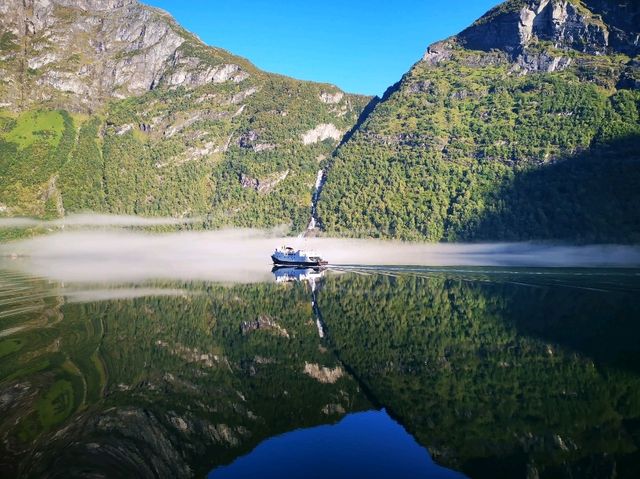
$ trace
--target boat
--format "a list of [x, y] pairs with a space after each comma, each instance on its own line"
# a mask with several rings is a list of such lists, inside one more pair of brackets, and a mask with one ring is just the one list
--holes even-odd
[[318, 254], [310, 251], [296, 250], [290, 247], [286, 246], [275, 250], [271, 257], [275, 265], [286, 266], [321, 266], [329, 263], [325, 260]]

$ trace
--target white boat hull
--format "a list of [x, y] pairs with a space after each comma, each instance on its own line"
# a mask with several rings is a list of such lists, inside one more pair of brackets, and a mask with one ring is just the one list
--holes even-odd
[[320, 259], [316, 260], [302, 260], [298, 258], [289, 260], [285, 258], [281, 258], [276, 256], [277, 255], [272, 255], [271, 257], [275, 265], [288, 266], [319, 266], [328, 264], [328, 262], [324, 260]]

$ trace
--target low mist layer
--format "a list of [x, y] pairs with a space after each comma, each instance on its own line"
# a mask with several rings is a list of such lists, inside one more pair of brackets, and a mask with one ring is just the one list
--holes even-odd
[[66, 282], [120, 282], [159, 279], [182, 280], [206, 280], [226, 282], [256, 282], [272, 280], [270, 255], [276, 247], [286, 244], [293, 247], [315, 250], [336, 266], [412, 265], [421, 266], [506, 266], [529, 267], [640, 267], [640, 248], [632, 246], [555, 246], [524, 243], [476, 244], [428, 244], [346, 239], [316, 238], [281, 238], [264, 231], [248, 230], [223, 230], [212, 232], [185, 232], [165, 234], [153, 234], [122, 231], [87, 231], [63, 232], [12, 243], [0, 245], [0, 268]]
[[60, 219], [50, 220], [44, 220], [22, 217], [0, 218], [0, 228], [17, 228], [40, 227], [62, 227], [66, 226], [105, 227], [111, 226], [118, 227], [140, 227], [170, 225], [176, 225], [193, 223], [201, 220], [194, 218], [186, 218], [182, 219], [169, 217], [145, 217], [125, 215], [73, 214]]

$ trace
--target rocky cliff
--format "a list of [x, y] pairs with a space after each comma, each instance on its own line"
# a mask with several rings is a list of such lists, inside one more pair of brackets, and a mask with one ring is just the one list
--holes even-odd
[[334, 156], [318, 209], [325, 229], [334, 233], [442, 241], [490, 239], [562, 239], [574, 241], [640, 241], [640, 197], [636, 186], [640, 180], [640, 136], [639, 3], [635, 1], [511, 0], [494, 8], [460, 34], [430, 46], [423, 57], [384, 98]]
[[494, 8], [456, 37], [467, 48], [479, 50], [501, 49], [513, 53], [518, 53], [537, 41], [548, 41], [558, 48], [573, 49], [583, 52], [604, 54], [617, 52], [632, 56], [637, 54], [640, 49], [638, 38], [640, 34], [640, 4], [631, 1], [623, 2], [613, 2], [602, 0], [583, 1], [557, 0], [539, 0], [524, 2], [520, 0], [511, 0]]
[[107, 100], [141, 94], [160, 87], [173, 88], [180, 87], [193, 88], [210, 83], [241, 82], [256, 71], [247, 61], [216, 48], [205, 48], [195, 37], [184, 30], [166, 13], [160, 10], [142, 5], [134, 0], [27, 0], [19, 2], [4, 0], [0, 4], [0, 9], [4, 43], [3, 66], [4, 85], [3, 104], [14, 109], [44, 102], [67, 109], [82, 111], [94, 110]]

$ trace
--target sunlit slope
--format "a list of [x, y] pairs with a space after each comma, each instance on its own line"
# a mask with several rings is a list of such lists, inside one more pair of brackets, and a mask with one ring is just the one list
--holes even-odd
[[[300, 81], [259, 70], [248, 61], [223, 50], [207, 46], [176, 23], [167, 13], [132, 1], [89, 0], [82, 2], [37, 0], [30, 9], [4, 0], [0, 6], [7, 13], [0, 18], [0, 153], [0, 215], [53, 217], [81, 211], [202, 217], [205, 225], [271, 226], [285, 224], [298, 230], [308, 219], [312, 189], [319, 162], [329, 155], [356, 121], [368, 98], [344, 93], [332, 85]], [[22, 26], [25, 19], [33, 23], [26, 32]]]
[[628, 19], [638, 17], [638, 3], [627, 1], [551, 2], [510, 1], [492, 10], [460, 35], [431, 46], [423, 58], [393, 87], [347, 143], [339, 148], [330, 168], [319, 209], [322, 224], [329, 233], [436, 241], [558, 239], [585, 241], [640, 241], [640, 139], [638, 46], [632, 41], [639, 27]]

